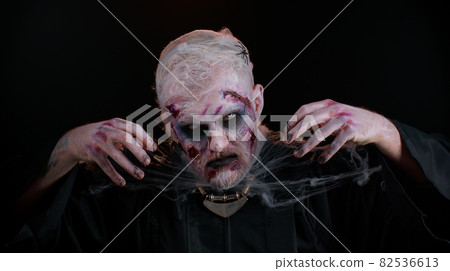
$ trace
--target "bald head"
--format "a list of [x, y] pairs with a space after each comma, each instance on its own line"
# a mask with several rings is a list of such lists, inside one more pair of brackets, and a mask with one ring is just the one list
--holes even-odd
[[227, 28], [218, 32], [207, 30], [196, 30], [188, 33], [176, 39], [168, 44], [161, 53], [160, 60], [156, 73], [156, 89], [159, 102], [163, 104], [176, 93], [180, 93], [189, 96], [199, 96], [213, 85], [217, 74], [225, 72], [236, 74], [242, 80], [246, 80], [252, 85], [254, 84], [252, 70], [252, 65], [249, 58], [248, 52], [244, 45], [236, 38], [232, 34]]

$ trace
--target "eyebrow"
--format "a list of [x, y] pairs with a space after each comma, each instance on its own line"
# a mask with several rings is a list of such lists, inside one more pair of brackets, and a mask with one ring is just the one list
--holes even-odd
[[248, 108], [250, 109], [251, 107], [250, 101], [248, 98], [244, 97], [235, 91], [227, 89], [223, 91], [223, 97], [230, 96], [235, 100], [236, 100], [242, 103]]

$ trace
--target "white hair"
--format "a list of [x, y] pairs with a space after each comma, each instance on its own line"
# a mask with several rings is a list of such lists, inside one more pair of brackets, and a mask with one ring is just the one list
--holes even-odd
[[157, 67], [155, 83], [158, 100], [164, 100], [172, 94], [170, 90], [183, 87], [180, 82], [188, 89], [194, 93], [204, 89], [211, 85], [217, 71], [230, 71], [239, 74], [247, 74], [253, 86], [254, 81], [252, 71], [252, 63], [250, 62], [248, 52], [246, 48], [238, 39], [234, 37], [229, 29], [224, 28], [218, 32], [210, 30], [196, 30], [183, 35], [169, 43], [162, 52], [159, 60], [160, 62]]

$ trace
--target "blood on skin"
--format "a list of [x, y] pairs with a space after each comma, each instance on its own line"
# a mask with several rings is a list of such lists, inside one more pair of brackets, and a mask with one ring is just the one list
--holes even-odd
[[213, 171], [209, 171], [208, 174], [209, 179], [210, 179], [214, 178], [217, 174], [217, 171], [215, 170], [211, 170]]
[[206, 115], [205, 114], [207, 111], [209, 107], [209, 106], [208, 104], [204, 110], [203, 109], [202, 115]]
[[212, 136], [211, 136], [209, 137], [208, 137], [207, 141], [208, 139], [208, 146], [211, 146]]
[[344, 110], [338, 110], [336, 111], [330, 111], [329, 114], [330, 117], [334, 117], [347, 116], [352, 116], [352, 114]]
[[247, 108], [251, 109], [251, 104], [249, 99], [245, 97], [242, 96], [236, 92], [234, 91], [228, 90], [223, 93], [224, 97], [224, 98], [229, 95], [234, 99], [239, 101], [244, 104]]
[[100, 139], [104, 142], [108, 141], [107, 140], [107, 137], [105, 133], [102, 131], [98, 131], [93, 135], [96, 137]]
[[102, 151], [100, 147], [89, 144], [87, 146], [88, 150], [94, 154], [99, 155], [101, 152]]
[[250, 131], [251, 135], [250, 140], [251, 148], [253, 148], [255, 142], [256, 136], [252, 131]]
[[216, 110], [214, 114], [217, 115], [219, 113], [220, 113], [221, 110], [223, 106], [222, 104], [221, 106], [219, 106]]
[[341, 113], [340, 112], [339, 116], [352, 116], [352, 114], [348, 112], [345, 111]]
[[354, 123], [350, 120], [348, 120], [345, 124], [342, 129], [345, 131], [346, 131], [352, 127], [350, 126], [354, 126]]
[[330, 100], [327, 104], [327, 106], [330, 106], [336, 104], [338, 103], [332, 100]]
[[180, 112], [180, 110], [176, 108], [177, 107], [173, 104], [169, 104], [171, 105], [167, 105], [166, 107], [170, 112], [174, 118], [177, 118], [179, 116]]
[[230, 170], [235, 171], [240, 169], [241, 167], [240, 163], [237, 161], [233, 161], [230, 167]]
[[192, 158], [196, 157], [199, 153], [199, 152], [195, 147], [191, 146], [188, 148], [188, 152], [191, 159]]
[[110, 122], [106, 122], [101, 125], [105, 126], [114, 127], [114, 125]]

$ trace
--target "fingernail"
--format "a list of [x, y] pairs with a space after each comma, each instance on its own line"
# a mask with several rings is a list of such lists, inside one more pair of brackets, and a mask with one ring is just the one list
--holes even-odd
[[289, 133], [287, 135], [287, 141], [290, 143], [292, 141], [293, 135]]
[[126, 182], [125, 184], [125, 180], [121, 179], [119, 182], [120, 186], [125, 186]]
[[143, 163], [145, 166], [149, 165], [150, 163], [150, 159], [149, 158], [145, 158], [145, 159]]
[[295, 151], [294, 152], [294, 156], [298, 158], [302, 157], [303, 155], [303, 153], [304, 151], [302, 147], [301, 149], [299, 149]]
[[136, 176], [137, 174], [137, 177], [141, 179], [142, 178], [144, 177], [144, 172], [140, 171], [137, 171]]
[[147, 147], [148, 152], [149, 151], [153, 151], [154, 147], [153, 144], [148, 144], [146, 145]]
[[318, 159], [319, 164], [324, 164], [326, 160], [324, 156], [320, 156]]
[[284, 130], [285, 134], [286, 133], [290, 130], [290, 125], [288, 124], [287, 124]]

